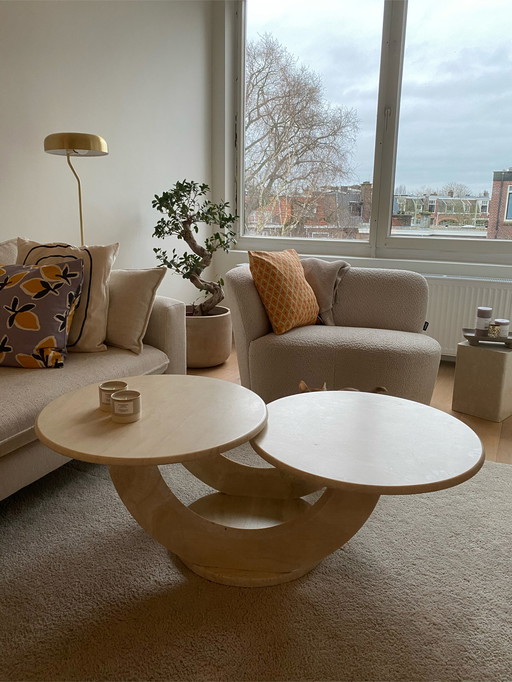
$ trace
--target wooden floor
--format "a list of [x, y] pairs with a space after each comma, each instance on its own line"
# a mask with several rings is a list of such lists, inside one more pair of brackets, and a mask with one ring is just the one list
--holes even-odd
[[[512, 464], [512, 416], [501, 423], [497, 423], [456, 412], [451, 409], [455, 363], [451, 362], [442, 362], [440, 368], [431, 404], [434, 407], [454, 415], [473, 429], [483, 442], [486, 454], [486, 459], [493, 461]], [[239, 374], [235, 350], [224, 364], [214, 368], [196, 369], [189, 369], [187, 373], [198, 375], [214, 377], [240, 384]]]

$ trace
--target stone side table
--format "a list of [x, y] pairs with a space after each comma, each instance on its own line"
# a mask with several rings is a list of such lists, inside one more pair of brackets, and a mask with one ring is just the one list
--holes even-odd
[[508, 348], [503, 344], [490, 343], [473, 346], [466, 341], [458, 344], [457, 350], [452, 409], [456, 411], [496, 422], [500, 422], [512, 415], [512, 348]]

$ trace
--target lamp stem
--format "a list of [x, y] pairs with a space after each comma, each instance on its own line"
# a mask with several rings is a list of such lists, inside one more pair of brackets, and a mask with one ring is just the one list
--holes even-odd
[[78, 185], [79, 210], [80, 222], [80, 231], [81, 245], [83, 246], [85, 245], [83, 224], [82, 201], [81, 181], [72, 164], [70, 160], [70, 151], [66, 151], [67, 162], [77, 181]]

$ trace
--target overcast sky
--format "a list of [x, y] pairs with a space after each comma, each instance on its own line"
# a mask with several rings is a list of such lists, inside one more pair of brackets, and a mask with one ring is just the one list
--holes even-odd
[[[437, 189], [450, 182], [464, 183], [475, 195], [491, 188], [493, 171], [512, 167], [512, 0], [409, 0], [397, 168], [395, 186], [404, 185], [410, 193], [428, 187]], [[348, 182], [360, 182], [372, 179], [377, 93], [383, 8], [382, 0], [248, 0], [247, 26], [248, 40], [266, 32], [271, 33], [303, 63], [322, 76], [326, 98], [333, 103], [356, 109], [361, 124], [353, 159], [355, 172]]]

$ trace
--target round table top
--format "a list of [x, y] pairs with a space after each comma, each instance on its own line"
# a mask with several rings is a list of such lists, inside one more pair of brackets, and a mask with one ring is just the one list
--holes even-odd
[[277, 467], [326, 486], [352, 491], [382, 494], [405, 494], [434, 491], [458, 484], [474, 475], [482, 466], [484, 459], [482, 443], [476, 434], [460, 420], [437, 409], [415, 402], [387, 395], [342, 391], [321, 391], [294, 395], [277, 400], [269, 404], [267, 425], [251, 442], [255, 450], [266, 460]]
[[58, 453], [86, 461], [116, 465], [156, 465], [190, 460], [226, 451], [247, 441], [258, 433], [265, 424], [267, 416], [266, 406], [259, 396], [247, 389], [231, 382], [198, 376], [170, 375], [146, 375], [121, 379], [128, 383], [128, 388], [141, 391], [141, 420], [130, 423], [116, 423], [111, 420], [110, 414], [99, 409], [98, 382], [61, 396], [50, 403], [41, 411], [36, 421], [36, 434], [40, 440]]

